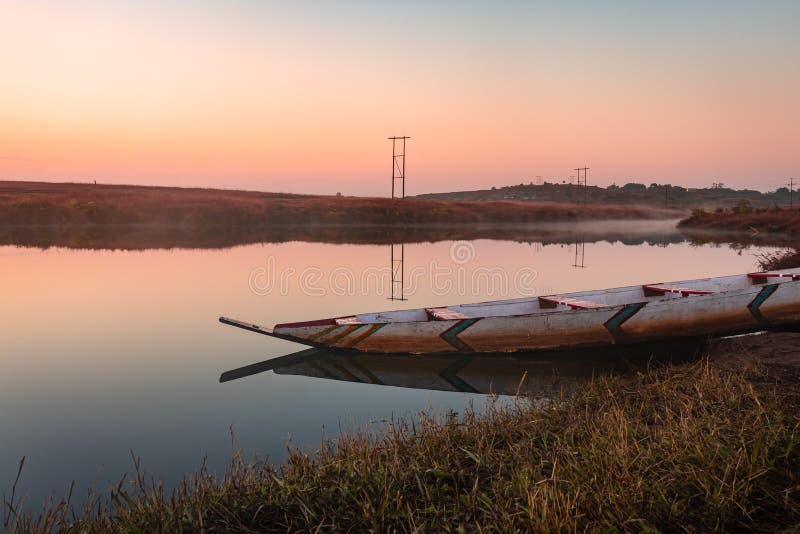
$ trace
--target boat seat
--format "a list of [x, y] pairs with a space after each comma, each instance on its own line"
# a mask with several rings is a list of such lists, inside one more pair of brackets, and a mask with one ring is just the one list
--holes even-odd
[[574, 298], [555, 295], [539, 297], [540, 308], [554, 308], [559, 304], [565, 305], [573, 309], [591, 309], [605, 307], [609, 305]]
[[800, 273], [791, 273], [769, 272], [761, 272], [757, 273], [750, 273], [746, 276], [751, 279], [753, 283], [757, 284], [761, 284], [766, 283], [769, 278], [791, 278], [792, 280], [796, 280], [800, 279]]
[[454, 320], [469, 319], [470, 317], [464, 314], [450, 309], [446, 307], [442, 308], [426, 308], [426, 312], [430, 319], [437, 320], [447, 321], [448, 320]]
[[357, 318], [356, 316], [348, 316], [350, 317], [346, 317], [336, 318], [335, 321], [337, 325], [342, 325], [361, 324], [361, 323]]
[[717, 293], [713, 290], [706, 290], [687, 288], [678, 286], [674, 286], [662, 284], [651, 284], [647, 285], [643, 285], [645, 296], [660, 296], [668, 293], [679, 294], [685, 297], [691, 295], [703, 295]]

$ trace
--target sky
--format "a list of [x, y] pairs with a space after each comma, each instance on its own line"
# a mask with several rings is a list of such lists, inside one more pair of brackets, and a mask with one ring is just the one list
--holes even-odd
[[313, 2], [104, 0], [90, 1], [1, 0], [0, 5], [0, 178], [236, 188], [272, 191], [388, 196], [391, 182], [391, 135], [407, 135], [407, 194], [482, 188], [542, 180], [567, 181], [577, 167], [589, 167], [589, 184], [651, 182], [703, 187], [720, 181], [729, 186], [771, 190], [800, 175], [800, 34], [793, 26], [800, 17], [799, 1], [497, 1]]

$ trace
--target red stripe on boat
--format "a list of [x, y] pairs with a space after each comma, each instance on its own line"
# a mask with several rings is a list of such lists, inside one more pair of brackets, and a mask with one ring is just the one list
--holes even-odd
[[349, 316], [345, 317], [333, 318], [309, 321], [279, 324], [273, 328], [294, 328], [316, 326], [336, 325], [347, 324], [354, 324], [355, 317]]
[[784, 277], [787, 278], [791, 278], [794, 280], [800, 279], [800, 273], [790, 273], [768, 272], [759, 272], [757, 273], [748, 273], [747, 276], [752, 279], [780, 278]]
[[643, 286], [645, 293], [649, 292], [662, 294], [671, 293], [680, 294], [684, 296], [691, 295], [706, 295], [716, 293], [714, 290], [705, 290], [688, 288], [661, 284], [651, 284]]

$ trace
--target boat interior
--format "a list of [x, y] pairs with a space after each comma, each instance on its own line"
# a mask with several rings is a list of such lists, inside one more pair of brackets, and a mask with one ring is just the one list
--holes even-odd
[[332, 325], [365, 324], [395, 322], [445, 321], [492, 317], [503, 317], [544, 313], [554, 313], [572, 310], [584, 310], [618, 306], [626, 304], [656, 300], [694, 298], [745, 289], [757, 285], [792, 282], [800, 280], [800, 272], [796, 268], [779, 271], [762, 272], [676, 282], [654, 283], [608, 289], [492, 301], [432, 308], [427, 308], [362, 314], [310, 322], [281, 324], [275, 327], [295, 327], [327, 324]]

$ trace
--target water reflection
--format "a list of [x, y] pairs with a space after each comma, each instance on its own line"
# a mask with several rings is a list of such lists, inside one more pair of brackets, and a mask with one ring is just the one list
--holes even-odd
[[551, 397], [561, 392], [574, 390], [582, 382], [598, 375], [630, 372], [643, 369], [650, 365], [689, 360], [700, 354], [707, 345], [706, 339], [616, 348], [529, 354], [514, 354], [446, 355], [370, 354], [346, 353], [315, 348], [305, 350], [227, 371], [220, 376], [221, 384], [270, 371], [278, 375], [292, 375], [355, 383], [439, 391], [504, 395], [526, 395], [536, 397]]
[[[101, 489], [130, 470], [130, 450], [141, 456], [149, 474], [169, 487], [207, 458], [210, 469], [223, 469], [231, 455], [229, 429], [233, 425], [241, 447], [279, 462], [285, 457], [287, 436], [298, 446], [317, 446], [322, 428], [337, 429], [342, 421], [364, 422], [394, 416], [409, 417], [421, 410], [454, 411], [488, 400], [478, 392], [513, 393], [527, 371], [525, 382], [543, 395], [581, 380], [596, 373], [626, 369], [626, 358], [605, 364], [597, 353], [585, 360], [504, 358], [490, 361], [478, 358], [458, 368], [457, 360], [385, 357], [376, 361], [327, 356], [317, 365], [283, 359], [260, 366], [274, 371], [219, 386], [219, 372], [299, 349], [290, 342], [238, 331], [217, 323], [218, 316], [229, 314], [268, 324], [410, 308], [528, 296], [522, 289], [548, 294], [740, 273], [753, 269], [758, 248], [741, 255], [727, 247], [693, 246], [669, 229], [631, 235], [629, 221], [610, 228], [573, 226], [478, 230], [505, 239], [458, 242], [464, 255], [455, 254], [455, 242], [420, 242], [410, 247], [408, 238], [375, 228], [365, 234], [333, 236], [351, 243], [369, 238], [378, 244], [362, 245], [309, 242], [265, 243], [221, 249], [127, 250], [78, 250], [102, 245], [125, 249], [137, 244], [136, 235], [119, 232], [74, 234], [53, 228], [53, 239], [31, 231], [30, 241], [45, 247], [59, 242], [70, 247], [47, 249], [0, 247], [0, 291], [7, 306], [0, 306], [0, 491], [10, 487], [22, 456], [28, 457], [20, 489], [34, 508], [50, 494], [64, 495], [74, 480], [76, 496], [92, 485]], [[141, 237], [141, 248], [224, 245], [229, 239], [183, 237], [155, 231]], [[402, 252], [403, 296], [415, 303], [390, 300], [390, 243]], [[573, 269], [575, 236], [590, 244], [585, 269]], [[460, 239], [476, 230], [447, 229], [438, 233]], [[389, 387], [374, 385], [360, 367], [373, 375]], [[300, 238], [299, 234], [275, 232], [276, 239]], [[536, 277], [516, 280], [511, 274], [534, 272]], [[499, 280], [495, 273], [507, 273], [509, 281]]]
[[404, 301], [408, 299], [405, 298], [405, 243], [398, 244], [392, 243], [390, 246], [390, 300]]
[[210, 228], [112, 225], [19, 227], [0, 227], [0, 246], [6, 245], [43, 248], [58, 247], [77, 249], [109, 249], [134, 250], [187, 248], [200, 249], [219, 249], [259, 243], [283, 243], [295, 241], [346, 244], [369, 244], [378, 245], [463, 240], [493, 239], [545, 244], [571, 243], [577, 232], [585, 242], [621, 242], [628, 245], [647, 243], [671, 244], [686, 241], [686, 236], [676, 228], [676, 220], [624, 220], [563, 223], [507, 224], [479, 223], [468, 225], [397, 225], [391, 226], [369, 225], [274, 225], [267, 227], [233, 227], [223, 226]]
[[576, 268], [585, 268], [585, 243], [582, 239], [581, 241], [576, 241], [574, 245], [574, 260], [572, 266]]

